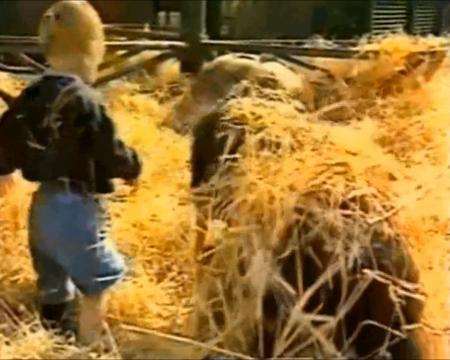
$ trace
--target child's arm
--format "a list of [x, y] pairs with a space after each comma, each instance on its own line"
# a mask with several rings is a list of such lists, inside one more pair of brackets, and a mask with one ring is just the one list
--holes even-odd
[[[28, 87], [10, 104], [8, 110], [0, 117], [0, 175], [7, 175], [18, 169], [24, 170], [24, 166], [28, 168], [27, 160], [30, 154], [43, 152], [39, 143], [35, 137], [36, 129], [39, 136], [42, 137], [48, 133], [47, 127], [42, 122], [43, 114], [46, 108], [46, 99], [37, 95], [42, 93], [46, 94], [46, 89], [41, 86], [39, 82]], [[30, 178], [26, 179], [33, 181], [36, 179]]]
[[17, 151], [13, 145], [15, 139], [19, 133], [19, 125], [17, 120], [18, 116], [17, 109], [13, 103], [10, 108], [0, 117], [0, 176], [8, 175], [15, 171], [17, 166], [14, 155]]
[[103, 107], [101, 110], [101, 120], [99, 126], [93, 133], [93, 139], [95, 159], [107, 178], [120, 178], [126, 180], [134, 180], [140, 175], [142, 168], [142, 164], [135, 150], [125, 144], [117, 137], [114, 125], [112, 121], [105, 113]]

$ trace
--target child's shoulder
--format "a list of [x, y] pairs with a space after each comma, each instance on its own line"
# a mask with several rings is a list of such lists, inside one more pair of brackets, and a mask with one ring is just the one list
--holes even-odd
[[20, 97], [24, 99], [28, 99], [36, 101], [37, 99], [54, 98], [65, 88], [76, 83], [77, 83], [77, 78], [65, 75], [49, 74], [45, 74], [34, 81], [24, 89]]
[[27, 99], [31, 99], [35, 101], [38, 99], [47, 100], [52, 100], [62, 93], [67, 92], [83, 98], [92, 102], [99, 103], [101, 99], [99, 93], [90, 86], [81, 80], [78, 76], [64, 73], [60, 73], [51, 71], [47, 71], [37, 79], [29, 84], [23, 91], [20, 97]]
[[24, 107], [28, 107], [26, 103], [33, 107], [37, 106], [47, 108], [58, 106], [58, 103], [62, 103], [66, 106], [71, 108], [71, 111], [78, 113], [90, 112], [95, 109], [101, 107], [102, 101], [100, 94], [93, 88], [84, 82], [77, 76], [68, 74], [52, 72], [45, 73], [38, 79], [31, 83], [22, 93], [19, 100]]

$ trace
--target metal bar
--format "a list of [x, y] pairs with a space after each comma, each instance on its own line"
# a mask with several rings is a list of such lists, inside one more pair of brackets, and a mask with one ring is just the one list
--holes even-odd
[[373, 14], [380, 15], [401, 15], [406, 13], [408, 11], [405, 9], [400, 10], [384, 9], [377, 8], [373, 10]]
[[402, 29], [405, 24], [398, 23], [400, 24], [374, 24], [373, 29], [374, 27], [374, 30], [386, 29], [393, 30], [398, 29]]
[[38, 37], [34, 36], [22, 36], [4, 35], [0, 35], [0, 38], [3, 39], [12, 41], [23, 42], [28, 42], [33, 41], [31, 42], [36, 42], [38, 41]]
[[401, 19], [407, 17], [407, 13], [406, 12], [402, 14], [374, 14], [373, 17], [375, 19], [383, 19], [390, 18], [390, 19], [394, 18], [398, 19], [397, 18]]
[[[376, 49], [362, 54], [361, 50], [355, 47], [343, 46], [337, 47], [323, 48], [308, 45], [308, 41], [300, 40], [297, 42], [303, 45], [298, 45], [294, 42], [290, 43], [282, 42], [266, 42], [230, 40], [204, 40], [199, 44], [201, 49], [219, 50], [241, 52], [273, 53], [311, 57], [340, 58], [349, 58], [353, 57], [364, 58], [377, 53]], [[187, 50], [188, 44], [182, 41], [142, 40], [128, 40], [126, 41], [107, 41], [106, 44], [109, 49], [118, 50], [130, 50], [137, 52], [140, 50]], [[30, 38], [20, 39], [0, 36], [0, 52], [18, 53], [23, 52], [32, 53], [41, 51], [36, 41]], [[448, 42], [445, 47], [449, 46]]]
[[31, 66], [39, 72], [45, 71], [47, 68], [43, 65], [36, 61], [30, 57], [23, 53], [22, 53], [18, 55], [19, 59], [27, 65]]
[[[302, 46], [307, 45], [311, 45], [313, 42], [309, 39], [246, 39], [244, 40], [223, 40], [230, 44], [264, 44], [268, 45], [272, 44], [277, 45], [298, 45]], [[324, 48], [333, 48], [341, 46], [358, 46], [358, 40], [326, 40], [320, 45]]]
[[16, 74], [23, 73], [34, 74], [37, 72], [36, 69], [35, 69], [31, 67], [20, 66], [16, 66], [6, 65], [2, 63], [0, 63], [0, 71], [12, 73], [18, 73]]
[[145, 25], [141, 23], [111, 23], [107, 24], [104, 24], [105, 31], [107, 29], [121, 27], [119, 28], [138, 29], [142, 29]]
[[157, 50], [161, 49], [163, 50], [167, 49], [186, 48], [187, 44], [181, 41], [161, 41], [153, 40], [155, 41], [149, 40], [133, 40], [127, 41], [105, 41], [107, 47], [113, 49], [122, 49], [139, 48], [144, 49]]
[[[286, 54], [299, 55], [310, 57], [319, 57], [348, 58], [360, 55], [360, 51], [356, 49], [346, 49], [338, 48], [324, 49], [308, 46], [304, 46], [269, 44], [258, 44], [221, 40], [205, 40], [201, 42], [201, 46], [213, 50], [221, 50], [249, 52], [265, 52], [270, 53], [277, 52], [282, 52]], [[126, 49], [132, 47], [140, 47], [143, 49], [187, 49], [188, 45], [184, 42], [172, 41], [108, 41], [107, 46], [114, 49]], [[371, 51], [372, 54], [377, 51]]]
[[180, 36], [177, 32], [163, 31], [157, 31], [153, 30], [149, 31], [132, 29], [114, 28], [109, 28], [106, 32], [113, 35], [122, 36], [129, 38], [143, 38], [153, 40], [179, 40]]
[[214, 50], [226, 50], [230, 51], [253, 52], [276, 53], [280, 53], [310, 57], [321, 57], [344, 58], [354, 57], [360, 55], [360, 51], [355, 49], [346, 49], [338, 48], [324, 49], [308, 46], [300, 46], [280, 44], [259, 44], [239, 43], [231, 41], [221, 41], [207, 40], [202, 42], [202, 45]]

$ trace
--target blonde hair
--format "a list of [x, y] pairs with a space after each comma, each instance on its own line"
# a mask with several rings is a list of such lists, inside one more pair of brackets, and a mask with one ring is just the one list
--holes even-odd
[[96, 80], [98, 66], [102, 62], [105, 52], [104, 33], [102, 21], [96, 10], [86, 0], [63, 0], [52, 5], [44, 14], [41, 20], [39, 28], [39, 40], [47, 60], [54, 71], [71, 73], [78, 76], [88, 83], [92, 83]]

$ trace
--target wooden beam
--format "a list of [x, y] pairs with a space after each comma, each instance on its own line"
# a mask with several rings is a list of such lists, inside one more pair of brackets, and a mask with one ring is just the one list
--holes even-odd
[[125, 58], [122, 62], [118, 62], [109, 68], [104, 69], [99, 75], [99, 77], [94, 84], [94, 88], [100, 86], [112, 80], [116, 79], [134, 72], [144, 66], [155, 66], [166, 60], [176, 57], [176, 54], [172, 51], [168, 50], [159, 54], [149, 54], [141, 53], [129, 58]]

